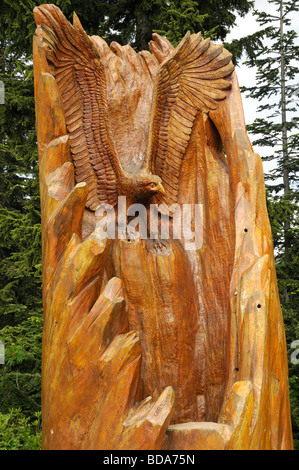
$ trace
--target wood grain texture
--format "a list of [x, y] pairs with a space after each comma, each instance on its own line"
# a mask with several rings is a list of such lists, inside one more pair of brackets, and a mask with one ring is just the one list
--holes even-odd
[[[42, 397], [43, 449], [148, 449], [161, 448], [173, 410], [173, 387], [166, 387], [156, 402], [149, 398], [139, 403], [138, 383], [140, 371], [141, 351], [137, 332], [129, 331], [121, 280], [115, 277], [105, 283], [105, 268], [109, 251], [109, 243], [99, 240], [95, 232], [82, 239], [82, 224], [88, 191], [85, 183], [75, 183], [68, 136], [65, 136], [65, 124], [59, 90], [54, 78], [44, 66], [44, 51], [39, 37], [34, 37], [34, 61], [36, 84], [36, 109], [39, 143], [40, 177], [42, 216], [44, 330], [43, 334]], [[54, 130], [51, 125], [55, 119]]]
[[51, 71], [56, 80], [62, 99], [62, 106], [70, 141], [71, 152], [75, 167], [76, 182], [86, 182], [89, 189], [87, 200], [87, 207], [94, 209], [102, 202], [107, 202], [114, 206], [117, 201], [117, 193], [116, 189], [119, 163], [112, 141], [107, 109], [105, 72], [92, 41], [86, 34], [81, 25], [79, 20], [75, 15], [73, 26], [66, 20], [57, 7], [51, 5], [35, 9], [35, 19], [42, 31], [43, 41]]
[[[147, 165], [149, 143], [155, 150], [155, 170], [166, 168], [166, 156], [158, 149], [164, 149], [174, 165], [179, 154], [179, 173], [167, 172], [170, 184], [163, 180], [170, 201], [202, 207], [200, 226], [202, 241], [195, 250], [186, 250], [186, 239], [161, 241], [146, 239], [101, 239], [97, 231], [95, 215], [87, 201], [93, 186], [76, 180], [76, 166], [71, 137], [76, 129], [70, 128], [64, 100], [68, 101], [48, 57], [49, 41], [57, 40], [43, 29], [38, 15], [38, 27], [34, 42], [34, 60], [36, 115], [40, 169], [40, 185], [42, 216], [44, 321], [42, 384], [43, 449], [292, 449], [287, 360], [284, 329], [277, 287], [271, 230], [267, 212], [261, 159], [253, 150], [247, 135], [237, 77], [230, 65], [230, 58], [224, 50], [197, 35], [187, 35], [176, 50], [166, 39], [154, 34], [150, 44], [151, 52], [136, 53], [132, 48], [114, 43], [109, 46], [99, 37], [86, 38], [76, 18], [74, 26], [63, 25], [63, 36], [76, 29], [80, 41], [91, 42], [105, 72], [106, 100], [112, 138], [122, 168], [127, 171]], [[189, 82], [188, 54], [202, 62], [195, 66], [190, 80], [197, 83], [185, 94], [187, 106], [179, 107], [175, 79]], [[157, 131], [155, 136], [150, 125], [153, 99], [158, 92], [163, 96], [163, 83], [174, 100], [169, 99], [161, 111], [164, 117], [153, 121]], [[69, 61], [69, 52], [59, 43], [60, 61]], [[178, 136], [172, 147], [168, 144], [174, 135]], [[210, 108], [199, 107], [198, 100]]]

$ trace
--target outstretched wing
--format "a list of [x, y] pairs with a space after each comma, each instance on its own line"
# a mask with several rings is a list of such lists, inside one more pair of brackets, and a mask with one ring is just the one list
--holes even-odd
[[74, 162], [76, 182], [86, 182], [89, 189], [87, 207], [93, 210], [101, 203], [108, 203], [114, 206], [117, 202], [118, 190], [118, 177], [121, 167], [110, 132], [107, 108], [105, 73], [98, 54], [91, 40], [83, 29], [79, 20], [74, 13], [74, 22], [72, 26], [65, 18], [60, 9], [53, 5], [43, 5], [34, 9], [36, 25], [42, 27], [42, 34], [48, 60], [60, 91], [64, 108], [67, 130], [69, 134], [72, 157]]
[[234, 69], [231, 59], [232, 55], [221, 46], [212, 44], [209, 39], [203, 40], [200, 33], [191, 35], [188, 32], [181, 42], [168, 58], [161, 63], [159, 71], [157, 75], [153, 100], [149, 146], [145, 165], [149, 171], [160, 176], [167, 195], [157, 202], [165, 202], [170, 205], [177, 202], [179, 186], [180, 171], [183, 159], [190, 137], [195, 118], [199, 110], [207, 113], [211, 110], [216, 109], [227, 96], [231, 87], [230, 77]]

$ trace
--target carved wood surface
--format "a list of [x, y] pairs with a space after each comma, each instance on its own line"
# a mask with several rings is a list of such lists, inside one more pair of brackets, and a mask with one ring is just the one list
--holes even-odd
[[[253, 150], [246, 132], [240, 93], [235, 71], [232, 75], [232, 88], [217, 110], [197, 111], [180, 168], [178, 198], [180, 203], [201, 204], [203, 208], [202, 230], [203, 244], [195, 251], [184, 250], [184, 241], [171, 239], [160, 245], [149, 239], [102, 240], [95, 229], [95, 215], [86, 207], [89, 191], [87, 183], [77, 181], [71, 142], [65, 119], [64, 99], [46, 57], [42, 31], [39, 26], [33, 41], [37, 132], [38, 138], [42, 218], [44, 319], [42, 385], [43, 449], [292, 449], [285, 335], [277, 288], [271, 231], [266, 206], [262, 162]], [[169, 42], [154, 34], [150, 52], [135, 53], [132, 48], [114, 43], [109, 47], [100, 37], [90, 38], [99, 54], [104, 68], [107, 86], [107, 109], [113, 138], [122, 166], [141, 166], [140, 155], [145, 155], [155, 81], [160, 64], [175, 51]]]

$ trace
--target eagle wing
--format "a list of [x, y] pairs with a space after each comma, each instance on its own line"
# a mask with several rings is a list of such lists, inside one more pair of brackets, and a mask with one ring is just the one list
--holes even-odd
[[212, 44], [209, 39], [203, 39], [200, 33], [191, 35], [187, 33], [175, 50], [161, 63], [156, 79], [153, 100], [153, 104], [150, 129], [150, 136], [147, 157], [144, 165], [147, 170], [161, 177], [166, 193], [164, 197], [156, 197], [156, 201], [170, 205], [178, 202], [179, 183], [181, 166], [187, 147], [196, 115], [200, 111], [207, 113], [211, 110], [215, 110], [227, 96], [231, 87], [231, 77], [234, 67], [231, 61], [232, 55], [221, 46]]
[[117, 203], [119, 173], [121, 166], [110, 131], [107, 107], [105, 71], [93, 42], [85, 32], [77, 16], [74, 14], [73, 26], [65, 18], [60, 9], [53, 5], [43, 5], [34, 9], [36, 25], [41, 27], [47, 58], [61, 94], [64, 110], [67, 129], [70, 139], [70, 146], [75, 168], [75, 176], [76, 182], [86, 182], [89, 190], [86, 206], [94, 211], [99, 204], [107, 203], [113, 206]]

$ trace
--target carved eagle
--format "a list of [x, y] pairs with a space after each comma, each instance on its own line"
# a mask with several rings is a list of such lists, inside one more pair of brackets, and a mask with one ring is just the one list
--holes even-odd
[[63, 103], [67, 129], [70, 139], [70, 146], [75, 168], [75, 177], [77, 182], [86, 182], [89, 190], [86, 206], [93, 211], [101, 204], [117, 205], [118, 195], [125, 195], [131, 203], [138, 202], [146, 204], [155, 196], [158, 201], [170, 205], [177, 202], [181, 167], [196, 116], [199, 111], [207, 113], [211, 110], [215, 110], [227, 96], [231, 87], [231, 75], [234, 69], [231, 59], [232, 55], [220, 45], [215, 45], [208, 39], [203, 39], [201, 33], [193, 34], [187, 33], [180, 43], [159, 66], [155, 81], [147, 151], [143, 158], [143, 166], [137, 171], [129, 172], [125, 170], [119, 157], [111, 132], [107, 102], [105, 68], [101, 60], [100, 54], [93, 41], [85, 32], [75, 13], [72, 26], [57, 7], [53, 5], [43, 5], [34, 9], [36, 24], [42, 28], [46, 54], [60, 91]]

